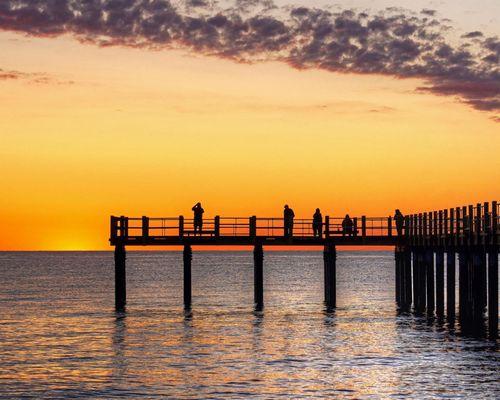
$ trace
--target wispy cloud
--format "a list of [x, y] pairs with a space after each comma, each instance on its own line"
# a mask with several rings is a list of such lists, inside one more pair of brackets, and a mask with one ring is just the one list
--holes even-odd
[[54, 77], [49, 74], [45, 73], [33, 72], [26, 72], [15, 70], [5, 70], [0, 68], [0, 81], [13, 80], [20, 80], [35, 84], [46, 84], [69, 85], [75, 82], [68, 80], [61, 80]]
[[404, 78], [423, 78], [427, 84], [417, 90], [458, 98], [476, 109], [497, 114], [500, 110], [500, 40], [496, 37], [487, 37], [480, 31], [465, 33], [457, 44], [447, 40], [448, 23], [437, 18], [434, 10], [424, 9], [418, 15], [395, 7], [373, 15], [348, 9], [336, 11], [318, 8], [292, 6], [279, 8], [267, 0], [237, 0], [230, 4], [204, 0], [190, 0], [174, 4], [167, 0], [4, 0], [0, 5], [0, 29], [23, 32], [29, 35], [46, 37], [71, 34], [83, 42], [106, 46], [125, 46], [155, 48], [186, 48], [199, 53], [231, 59], [241, 62], [256, 62], [260, 60], [284, 61], [295, 68], [315, 68], [346, 73], [381, 74]]

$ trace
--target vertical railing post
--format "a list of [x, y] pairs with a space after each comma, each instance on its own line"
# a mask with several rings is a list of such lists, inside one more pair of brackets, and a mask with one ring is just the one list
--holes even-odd
[[484, 233], [485, 241], [485, 243], [487, 243], [489, 232], [490, 234], [491, 228], [491, 217], [489, 209], [489, 204], [488, 202], [484, 202], [483, 207], [483, 226], [482, 233]]
[[443, 212], [441, 209], [438, 213], [438, 243], [441, 244], [443, 240]]
[[257, 220], [256, 216], [252, 216], [250, 217], [249, 218], [249, 235], [251, 238], [255, 238], [256, 236], [256, 220]]
[[473, 240], [474, 232], [474, 207], [473, 205], [469, 205], [468, 208], [469, 213], [468, 218], [468, 223], [469, 233], [468, 231], [469, 242], [470, 244]]
[[214, 235], [215, 237], [219, 237], [220, 235], [220, 216], [215, 216], [214, 221]]
[[422, 244], [423, 242], [423, 215], [424, 214], [420, 213], [418, 215], [418, 228], [419, 244]]
[[455, 231], [454, 228], [455, 220], [454, 209], [452, 208], [450, 208], [449, 213], [449, 234], [452, 238], [453, 236]]
[[361, 218], [362, 228], [362, 237], [365, 238], [366, 236], [366, 216], [363, 215]]
[[149, 218], [145, 216], [142, 216], [142, 237], [144, 240], [148, 238], [149, 234]]
[[423, 239], [424, 243], [426, 242], [428, 234], [428, 227], [427, 223], [428, 219], [428, 213], [423, 213]]
[[433, 213], [433, 235], [435, 238], [435, 243], [438, 236], [438, 213], [439, 212], [435, 211]]
[[120, 216], [120, 235], [123, 239], [124, 238], [128, 237], [128, 218], [124, 216]]
[[330, 235], [330, 218], [329, 216], [325, 216], [325, 223], [324, 221], [325, 227], [325, 236], [327, 239]]
[[354, 217], [353, 220], [353, 236], [357, 237], [356, 236], [358, 235], [358, 221], [357, 217]]
[[482, 205], [479, 203], [477, 203], [476, 206], [475, 225], [474, 230], [475, 236], [475, 240], [477, 244], [480, 244], [481, 236], [481, 229], [482, 223], [481, 225], [482, 219]]
[[181, 214], [181, 216], [179, 216], [179, 222], [178, 226], [179, 232], [179, 237], [181, 237], [181, 239], [184, 235], [184, 218]]
[[387, 220], [388, 232], [388, 236], [391, 237], [392, 237], [392, 218], [390, 215]]
[[117, 236], [118, 226], [118, 218], [114, 216], [111, 216], [110, 219], [110, 238], [113, 243], [116, 239], [118, 235]]
[[404, 218], [404, 235], [405, 237], [409, 237], [410, 236], [411, 228], [411, 220], [410, 216], [406, 215]]

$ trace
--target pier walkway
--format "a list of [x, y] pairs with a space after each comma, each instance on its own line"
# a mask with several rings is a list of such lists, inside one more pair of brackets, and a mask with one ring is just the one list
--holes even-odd
[[342, 227], [343, 218], [324, 217], [320, 238], [314, 235], [312, 219], [294, 219], [292, 237], [285, 236], [284, 218], [238, 217], [228, 217], [216, 216], [210, 219], [204, 219], [202, 233], [194, 232], [194, 220], [182, 216], [165, 218], [112, 216], [110, 223], [110, 244], [115, 247], [115, 305], [117, 310], [124, 310], [126, 302], [126, 246], [183, 246], [184, 306], [190, 310], [192, 301], [191, 282], [192, 246], [253, 246], [254, 262], [254, 297], [256, 310], [262, 310], [264, 305], [264, 246], [323, 246], [324, 264], [324, 296], [327, 309], [334, 309], [336, 305], [336, 246], [395, 246], [395, 299], [399, 309], [441, 317], [446, 316], [451, 323], [455, 318], [456, 263], [458, 258], [458, 314], [462, 327], [475, 327], [482, 320], [487, 310], [490, 337], [498, 337], [498, 263], [500, 227], [498, 201], [472, 205], [406, 215], [399, 231], [392, 217], [376, 217], [364, 216], [352, 217], [352, 231], [348, 234]]

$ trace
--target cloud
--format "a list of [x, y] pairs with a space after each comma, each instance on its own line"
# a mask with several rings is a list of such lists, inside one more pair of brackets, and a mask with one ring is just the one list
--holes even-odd
[[66, 85], [73, 84], [73, 81], [66, 81], [57, 79], [50, 75], [45, 73], [31, 72], [25, 72], [14, 70], [5, 70], [0, 68], [0, 81], [13, 80], [20, 80], [35, 84], [49, 84]]
[[0, 29], [21, 32], [31, 36], [48, 37], [70, 34], [83, 42], [106, 46], [125, 46], [151, 48], [185, 48], [195, 52], [249, 63], [264, 60], [282, 61], [297, 69], [315, 68], [344, 73], [379, 74], [403, 78], [421, 78], [427, 83], [417, 91], [457, 97], [475, 109], [496, 113], [500, 112], [500, 75], [498, 64], [500, 53], [500, 40], [496, 37], [486, 37], [478, 30], [463, 35], [459, 44], [447, 40], [448, 25], [445, 21], [436, 19], [436, 11], [424, 9], [418, 15], [395, 7], [373, 15], [349, 9], [334, 11], [328, 9], [292, 6], [278, 8], [270, 0], [237, 0], [231, 3], [206, 0], [192, 0], [173, 3], [167, 0], [4, 0], [0, 4]]

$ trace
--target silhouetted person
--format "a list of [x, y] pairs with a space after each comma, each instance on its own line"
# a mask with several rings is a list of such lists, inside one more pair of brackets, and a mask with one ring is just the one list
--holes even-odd
[[322, 226], [323, 224], [322, 215], [319, 208], [317, 208], [313, 216], [313, 221], [312, 225], [313, 231], [313, 236], [321, 238], [322, 236]]
[[202, 207], [200, 202], [199, 202], [191, 209], [194, 213], [194, 224], [193, 222], [194, 228], [194, 234], [196, 235], [197, 231], [198, 231], [201, 237], [202, 232], [203, 218], [204, 209]]
[[292, 209], [287, 205], [285, 205], [284, 208], [284, 236], [287, 237], [292, 237], [293, 235], [293, 220], [295, 215]]
[[401, 213], [399, 209], [396, 209], [394, 217], [394, 219], [396, 226], [397, 234], [398, 236], [402, 236], [403, 235], [404, 221], [404, 217], [402, 213]]
[[349, 216], [347, 213], [343, 221], [342, 222], [342, 228], [343, 236], [348, 235], [348, 236], [352, 236], [353, 232], [353, 221]]

